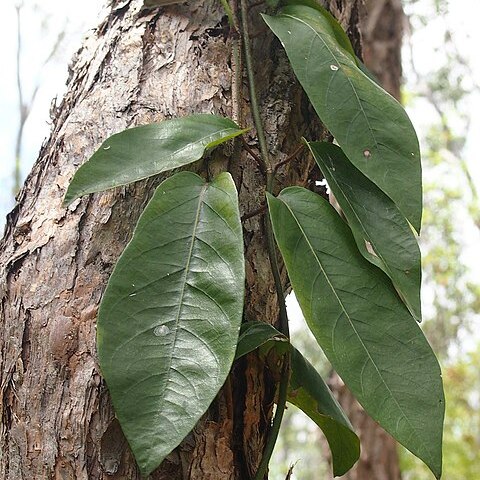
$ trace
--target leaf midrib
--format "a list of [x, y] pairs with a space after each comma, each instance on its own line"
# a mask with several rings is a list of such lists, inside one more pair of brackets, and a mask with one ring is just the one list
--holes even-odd
[[[196, 237], [196, 233], [198, 228], [201, 211], [206, 191], [210, 185], [204, 184], [198, 196], [198, 204], [193, 225], [190, 244], [185, 264], [184, 271], [177, 312], [175, 317], [174, 336], [172, 343], [171, 341], [170, 351], [168, 355], [168, 365], [165, 371], [167, 375], [172, 370], [173, 356], [178, 338], [179, 327], [180, 319], [186, 288], [188, 284], [187, 279], [189, 274], [191, 261]], [[169, 376], [167, 376], [167, 380], [162, 391], [156, 395], [161, 398], [161, 404], [163, 404], [164, 394], [170, 381]], [[128, 390], [130, 390], [144, 380], [142, 380], [132, 385]], [[135, 336], [137, 336], [151, 329], [150, 328]]]
[[[168, 366], [165, 372], [169, 372], [172, 370], [173, 356], [178, 338], [179, 326], [180, 320], [187, 283], [187, 279], [189, 274], [191, 261], [198, 227], [204, 198], [209, 184], [203, 185], [198, 198], [198, 204], [192, 231], [192, 236], [185, 266], [185, 272], [183, 278], [183, 283], [179, 299], [179, 304], [175, 320], [175, 328], [173, 341], [171, 345], [170, 352], [168, 358]], [[171, 380], [169, 375], [160, 396], [162, 406], [164, 399], [164, 394]]]
[[[416, 430], [405, 413], [383, 378], [381, 373], [356, 329], [351, 318], [336, 291], [324, 269], [314, 249], [300, 223], [293, 211], [287, 203], [280, 199], [287, 208], [299, 229], [314, 257], [317, 262], [319, 267], [346, 317], [349, 322], [351, 327], [367, 355], [367, 356], [373, 365], [380, 379], [389, 393], [391, 398], [392, 398], [403, 416], [412, 430], [416, 433]], [[421, 442], [425, 452], [429, 452], [424, 442]], [[429, 454], [430, 459], [432, 459], [430, 452]], [[333, 342], [332, 346], [335, 351]]]

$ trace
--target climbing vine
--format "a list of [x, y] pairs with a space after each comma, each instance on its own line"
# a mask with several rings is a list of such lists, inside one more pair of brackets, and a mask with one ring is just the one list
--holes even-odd
[[[310, 0], [293, 0], [263, 18], [284, 47], [293, 70], [320, 119], [334, 137], [336, 144], [298, 138], [314, 157], [341, 209], [341, 215], [322, 197], [305, 188], [291, 186], [274, 196], [275, 175], [279, 164], [269, 154], [257, 99], [250, 47], [247, 1], [241, 0], [238, 13], [222, 0], [236, 39], [234, 57], [245, 64], [252, 112], [260, 153], [257, 159], [265, 176], [266, 211], [257, 212], [264, 214], [269, 257], [280, 308], [278, 328], [259, 321], [242, 323], [245, 275], [243, 237], [235, 184], [227, 171], [208, 181], [189, 171], [175, 173], [159, 185], [139, 220], [131, 240], [114, 269], [101, 302], [97, 326], [97, 344], [100, 367], [108, 385], [116, 413], [143, 475], [150, 474], [193, 428], [223, 386], [234, 360], [252, 351], [274, 351], [280, 360], [276, 413], [256, 479], [263, 479], [278, 433], [286, 401], [300, 407], [323, 431], [331, 448], [334, 475], [345, 474], [359, 458], [360, 443], [348, 419], [317, 371], [290, 342], [287, 314], [276, 252], [278, 247], [308, 325], [330, 362], [368, 413], [440, 477], [444, 399], [439, 365], [417, 322], [421, 320], [420, 295], [421, 271], [419, 250], [414, 230], [420, 232], [422, 205], [421, 165], [417, 136], [403, 108], [378, 85], [355, 54], [347, 36], [330, 13]], [[248, 129], [230, 119], [208, 114], [198, 114], [129, 129], [109, 137], [76, 173], [64, 198], [67, 205], [81, 196], [130, 183], [200, 161], [216, 146], [243, 135]]]

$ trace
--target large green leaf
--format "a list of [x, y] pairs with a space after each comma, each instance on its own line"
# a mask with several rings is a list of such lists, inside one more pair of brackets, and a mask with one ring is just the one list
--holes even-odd
[[330, 447], [332, 454], [334, 476], [342, 475], [348, 471], [358, 459], [360, 454], [360, 442], [344, 412], [321, 377], [315, 369], [296, 348], [292, 347], [291, 352], [291, 374], [288, 401], [298, 407], [318, 425], [325, 435]]
[[339, 147], [329, 143], [314, 142], [308, 145], [349, 223], [360, 251], [365, 258], [383, 270], [390, 277], [403, 300], [417, 321], [421, 321], [420, 287], [421, 283], [421, 255], [414, 233], [401, 213], [391, 199], [349, 162]]
[[413, 127], [405, 111], [399, 103], [364, 74], [332, 30], [331, 21], [321, 11], [302, 5], [286, 6], [277, 17], [264, 16], [266, 22], [283, 44], [296, 75], [321, 119], [334, 136], [352, 163], [387, 194], [394, 201], [416, 230], [420, 230], [422, 206], [421, 169], [418, 141]]
[[204, 155], [206, 149], [212, 148], [244, 132], [230, 119], [208, 114], [199, 114], [132, 128], [113, 135], [105, 141], [89, 160], [80, 167], [73, 178], [67, 191], [64, 202], [68, 204], [80, 196], [127, 184], [139, 180], [197, 161]]
[[442, 430], [444, 413], [444, 397], [439, 365], [424, 335], [398, 296], [387, 276], [360, 255], [350, 230], [328, 202], [314, 193], [299, 187], [286, 188], [277, 198], [268, 195], [268, 202], [275, 235], [286, 265], [291, 282], [309, 327], [332, 364], [367, 412], [402, 444], [427, 464], [436, 476], [440, 477], [441, 471]]
[[101, 303], [97, 329], [98, 354], [101, 369], [111, 394], [116, 414], [143, 474], [148, 475], [180, 443], [207, 409], [224, 382], [233, 361], [242, 315], [244, 280], [243, 238], [234, 183], [228, 172], [221, 174], [209, 185], [198, 176], [187, 171], [173, 176], [161, 184], [139, 220], [133, 238], [117, 263]]

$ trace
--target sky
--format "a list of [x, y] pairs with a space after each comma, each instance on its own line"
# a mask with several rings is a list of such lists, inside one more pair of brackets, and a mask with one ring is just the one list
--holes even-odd
[[[38, 154], [41, 144], [50, 132], [49, 113], [53, 97], [61, 98], [67, 78], [67, 65], [74, 52], [80, 47], [83, 36], [96, 24], [100, 11], [101, 0], [82, 0], [80, 9], [78, 2], [55, 0], [44, 0], [36, 2], [32, 0], [25, 0], [22, 18], [22, 47], [21, 74], [22, 82], [28, 99], [37, 83], [41, 84], [30, 116], [25, 127], [23, 150], [23, 178], [27, 175]], [[2, 0], [2, 27], [0, 31], [0, 63], [3, 68], [0, 77], [0, 227], [2, 231], [6, 213], [13, 207], [12, 191], [13, 187], [12, 176], [16, 133], [18, 128], [19, 112], [16, 82], [16, 7], [18, 0]], [[62, 30], [67, 32], [57, 56], [43, 69], [42, 64], [48, 56], [57, 37]]]

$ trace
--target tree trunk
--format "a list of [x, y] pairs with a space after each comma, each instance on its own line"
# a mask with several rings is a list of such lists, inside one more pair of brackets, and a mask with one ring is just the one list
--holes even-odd
[[[376, 76], [385, 89], [396, 98], [400, 100], [401, 72], [402, 74], [401, 52], [404, 16], [401, 0], [367, 0], [360, 19], [360, 29], [362, 37], [363, 58], [366, 65]], [[329, 383], [336, 393], [342, 406], [348, 414], [361, 440], [361, 456], [354, 468], [341, 478], [348, 480], [401, 480], [401, 475], [396, 441], [367, 415], [338, 376], [334, 374]]]
[[[95, 323], [98, 305], [111, 270], [131, 235], [135, 223], [160, 177], [78, 200], [66, 210], [62, 205], [63, 194], [75, 170], [107, 136], [130, 126], [200, 111], [230, 116], [241, 110], [245, 125], [251, 125], [248, 100], [232, 101], [231, 39], [219, 1], [201, 0], [143, 12], [140, 0], [115, 0], [107, 17], [78, 51], [71, 66], [68, 90], [55, 116], [52, 133], [19, 195], [17, 205], [8, 218], [4, 239], [0, 245], [0, 305], [3, 327], [0, 337], [1, 370], [0, 375], [1, 433], [0, 477], [6, 480], [54, 479], [137, 479], [141, 478], [113, 411], [96, 362]], [[182, 480], [243, 480], [251, 478], [260, 460], [272, 412], [274, 391], [271, 374], [254, 354], [236, 364], [227, 383], [197, 427], [150, 478], [155, 479]], [[294, 149], [302, 135], [316, 140], [324, 134], [289, 67], [284, 52], [257, 15], [259, 7], [253, 7], [251, 16], [259, 94], [271, 153], [280, 162]], [[275, 322], [278, 312], [266, 249], [261, 215], [244, 221], [246, 264], [246, 318]], [[195, 169], [204, 175], [228, 166], [238, 186], [242, 214], [253, 211], [264, 203], [264, 181], [253, 158], [227, 145]], [[312, 186], [316, 177], [311, 158], [302, 156], [279, 171], [277, 188], [292, 184]], [[330, 0], [328, 5], [349, 33], [359, 54], [358, 13], [361, 0]]]

